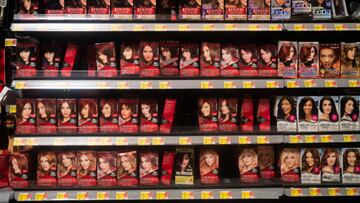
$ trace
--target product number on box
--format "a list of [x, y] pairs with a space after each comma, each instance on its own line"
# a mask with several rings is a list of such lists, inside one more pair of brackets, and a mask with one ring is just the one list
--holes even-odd
[[251, 144], [251, 138], [248, 136], [239, 136], [238, 140], [239, 142], [239, 144]]
[[147, 191], [143, 192], [140, 192], [140, 199], [143, 200], [148, 200], [152, 199], [152, 193]]
[[213, 193], [214, 192], [208, 191], [201, 191], [201, 199], [213, 199], [214, 198]]
[[179, 145], [191, 145], [192, 144], [192, 140], [191, 137], [179, 137]]
[[215, 143], [215, 137], [203, 137], [203, 144], [206, 145], [214, 145]]
[[218, 138], [218, 141], [220, 145], [232, 144], [231, 143], [231, 137], [229, 136], [222, 136]]
[[109, 199], [109, 193], [107, 192], [97, 192], [96, 199], [97, 200], [105, 200]]
[[116, 198], [115, 196], [116, 200], [127, 200], [128, 198], [128, 193], [126, 192], [116, 192]]
[[309, 188], [309, 196], [321, 196], [321, 192], [320, 188]]
[[116, 138], [116, 144], [117, 146], [121, 146], [128, 145], [128, 138], [124, 137], [120, 137]]
[[31, 196], [32, 197], [30, 193], [19, 193], [18, 200], [19, 201], [27, 201], [31, 200]]
[[290, 188], [290, 196], [295, 197], [303, 196], [303, 190], [300, 188]]
[[171, 89], [171, 87], [170, 82], [159, 82], [159, 89]]
[[181, 197], [183, 200], [194, 199], [194, 192], [190, 191], [182, 191], [181, 196]]
[[244, 199], [253, 199], [254, 197], [254, 192], [252, 191], [242, 191], [241, 194], [241, 198]]
[[220, 191], [220, 195], [219, 193], [220, 197], [220, 199], [232, 199], [233, 198], [232, 193], [233, 192], [227, 191]]
[[328, 188], [328, 192], [329, 196], [339, 196], [340, 194], [340, 189], [338, 188]]
[[346, 188], [346, 195], [349, 196], [358, 196], [359, 194], [358, 189], [356, 188]]
[[169, 198], [168, 193], [169, 192], [160, 191], [158, 192], [156, 192], [156, 199], [159, 200], [165, 200]]
[[56, 195], [56, 199], [59, 200], [66, 200], [70, 197], [69, 196], [67, 192], [58, 192]]

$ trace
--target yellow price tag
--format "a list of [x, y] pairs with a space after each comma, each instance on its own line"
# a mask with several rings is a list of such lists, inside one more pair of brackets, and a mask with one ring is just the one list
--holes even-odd
[[301, 143], [301, 136], [299, 135], [290, 135], [290, 143]]
[[123, 31], [123, 26], [120, 24], [111, 24], [110, 29], [110, 31], [116, 32], [117, 31]]
[[35, 196], [34, 200], [37, 201], [43, 201], [47, 199], [47, 194], [45, 193], [36, 193]]
[[281, 25], [279, 24], [270, 24], [269, 26], [269, 30], [272, 31], [281, 31], [282, 29]]
[[15, 38], [6, 38], [5, 41], [5, 45], [3, 46], [8, 47], [13, 47], [17, 46], [17, 39]]
[[156, 24], [154, 28], [156, 32], [157, 31], [166, 31], [167, 30], [167, 26], [163, 24]]
[[194, 193], [191, 191], [182, 191], [181, 195], [181, 199], [186, 200], [190, 199], [194, 199]]
[[76, 200], [87, 200], [89, 196], [88, 197], [88, 192], [77, 192], [76, 196]]
[[360, 24], [356, 24], [356, 30], [359, 31], [360, 31]]
[[24, 145], [29, 146], [37, 146], [38, 144], [38, 139], [36, 138], [27, 138], [26, 140], [26, 144]]
[[349, 87], [355, 88], [353, 87], [359, 87], [359, 83], [358, 80], [349, 80], [348, 83], [349, 83]]
[[213, 25], [215, 24], [204, 24], [203, 27], [203, 31], [214, 31], [215, 26]]
[[124, 137], [117, 137], [115, 141], [115, 142], [117, 146], [121, 146], [128, 145], [128, 138]]
[[269, 88], [279, 88], [279, 83], [276, 81], [266, 81], [266, 87]]
[[234, 81], [224, 81], [224, 88], [227, 89], [231, 89], [236, 88], [236, 82]]
[[118, 82], [117, 85], [117, 89], [130, 89], [128, 82]]
[[164, 145], [164, 139], [161, 137], [153, 137], [152, 140], [152, 145]]
[[201, 81], [200, 84], [200, 88], [203, 89], [209, 89], [213, 88], [213, 84], [211, 82], [207, 81]]
[[150, 145], [151, 141], [150, 143], [150, 138], [144, 137], [139, 137], [138, 140], [138, 145]]
[[226, 31], [232, 31], [236, 30], [237, 26], [234, 24], [225, 24], [225, 26], [224, 26]]
[[229, 136], [220, 136], [222, 137], [218, 137], [218, 141], [220, 145], [232, 144], [231, 143], [231, 137]]
[[309, 188], [309, 196], [321, 196], [321, 192], [320, 188]]
[[358, 190], [356, 189], [358, 188], [346, 188], [346, 195], [349, 196], [358, 196], [359, 194]]
[[109, 193], [107, 192], [97, 192], [96, 199], [97, 200], [105, 200], [109, 199]]
[[329, 196], [339, 196], [340, 195], [340, 191], [339, 188], [328, 188], [328, 192]]
[[215, 137], [212, 137], [207, 136], [203, 137], [203, 144], [206, 145], [214, 145], [215, 143]]
[[65, 142], [65, 138], [63, 137], [58, 137], [54, 139], [54, 146], [65, 146], [66, 145]]
[[248, 30], [251, 31], [259, 31], [260, 30], [260, 26], [257, 24], [251, 24], [248, 26]]
[[233, 198], [232, 193], [233, 192], [227, 191], [220, 191], [220, 199], [232, 199]]
[[255, 82], [253, 81], [243, 81], [243, 88], [249, 89], [250, 88], [255, 88]]
[[70, 197], [69, 196], [67, 192], [58, 192], [56, 195], [56, 199], [59, 200], [66, 200]]
[[100, 139], [96, 138], [89, 137], [87, 140], [88, 147], [89, 146], [94, 146], [98, 145], [99, 141], [99, 140]]
[[143, 200], [148, 200], [152, 199], [152, 193], [148, 191], [144, 191], [140, 192], [140, 199]]
[[190, 30], [190, 25], [188, 24], [180, 24], [179, 27], [179, 31], [190, 31], [191, 29]]
[[304, 31], [305, 29], [305, 28], [304, 24], [294, 24], [294, 30], [297, 31]]
[[317, 142], [317, 139], [315, 135], [305, 135], [305, 142], [308, 143], [313, 143]]
[[201, 199], [213, 199], [214, 198], [213, 193], [214, 192], [208, 191], [201, 191]]
[[152, 86], [152, 82], [146, 81], [142, 81], [144, 82], [140, 82], [140, 89], [152, 89], [153, 87]]
[[316, 87], [316, 83], [315, 80], [311, 79], [309, 80], [304, 80], [304, 86], [308, 88]]
[[251, 138], [248, 136], [239, 136], [238, 139], [239, 144], [251, 144]]
[[18, 200], [19, 201], [27, 201], [31, 200], [31, 194], [29, 193], [19, 193]]
[[286, 83], [286, 87], [289, 88], [298, 88], [299, 86], [299, 85], [298, 81], [294, 80], [288, 80]]
[[352, 142], [356, 141], [355, 135], [345, 134], [344, 133], [343, 138], [344, 142]]
[[116, 192], [116, 197], [115, 195], [116, 200], [127, 200], [128, 198], [128, 193], [126, 192]]
[[325, 80], [325, 87], [331, 88], [336, 87], [337, 87], [337, 83], [336, 80]]
[[16, 82], [15, 87], [15, 89], [24, 89], [26, 86], [26, 82], [21, 81], [17, 81], [19, 82]]
[[192, 140], [191, 137], [179, 137], [179, 145], [191, 145], [192, 144]]
[[109, 137], [100, 137], [99, 140], [99, 142], [98, 142], [100, 146], [107, 146], [112, 145], [111, 138]]
[[338, 31], [344, 31], [346, 28], [344, 24], [335, 24], [334, 27], [335, 25], [335, 30]]
[[326, 26], [323, 24], [314, 24], [314, 30], [317, 31], [325, 31], [326, 30]]
[[303, 196], [303, 192], [301, 188], [290, 188], [290, 196], [295, 197]]
[[170, 82], [165, 82], [161, 81], [160, 83], [159, 81], [159, 89], [171, 89], [171, 87]]
[[253, 199], [254, 197], [254, 192], [252, 191], [242, 191], [241, 194], [241, 198], [244, 199]]
[[135, 24], [133, 27], [133, 31], [145, 31], [145, 26], [140, 24]]
[[25, 146], [26, 144], [26, 140], [23, 138], [16, 138], [18, 137], [14, 138], [14, 144], [12, 145], [17, 146]]
[[9, 105], [9, 113], [14, 114], [16, 113], [16, 105]]
[[269, 137], [267, 136], [257, 136], [257, 143], [260, 144], [269, 144]]
[[320, 138], [322, 143], [326, 143], [333, 142], [333, 136], [331, 135], [321, 135]]
[[97, 88], [102, 89], [107, 89], [109, 86], [107, 82], [97, 82]]
[[161, 191], [157, 191], [159, 192], [156, 192], [156, 199], [159, 200], [164, 200], [170, 198], [168, 196], [168, 192]]

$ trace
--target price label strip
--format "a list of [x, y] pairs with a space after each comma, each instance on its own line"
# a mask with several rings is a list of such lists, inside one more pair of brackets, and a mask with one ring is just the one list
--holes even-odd
[[16, 47], [17, 45], [17, 39], [15, 38], [5, 38], [5, 45], [4, 43], [5, 47]]
[[203, 27], [203, 31], [214, 31], [215, 29], [215, 28], [214, 24], [204, 24]]
[[26, 86], [26, 82], [19, 81], [15, 83], [15, 89], [19, 89], [20, 90], [21, 89], [25, 89]]
[[328, 195], [331, 196], [340, 196], [340, 189], [338, 188], [328, 188]]
[[160, 81], [159, 84], [159, 89], [171, 89], [171, 85], [170, 82], [168, 82]]
[[256, 85], [254, 81], [243, 81], [243, 88], [247, 89], [251, 89], [256, 87]]
[[225, 24], [225, 26], [224, 27], [226, 31], [235, 31], [237, 28], [236, 24]]
[[289, 88], [299, 88], [299, 84], [298, 81], [294, 80], [290, 80], [286, 81], [286, 87]]
[[354, 88], [359, 87], [359, 81], [357, 80], [349, 80], [348, 83], [350, 88]]
[[325, 80], [325, 87], [328, 88], [333, 88], [338, 87], [337, 82], [336, 80]]
[[130, 89], [129, 83], [127, 82], [118, 82], [117, 85], [117, 89]]
[[189, 24], [180, 24], [179, 27], [179, 31], [191, 31], [191, 28]]
[[163, 191], [159, 191], [157, 192], [156, 193], [156, 199], [159, 200], [164, 200], [169, 199], [169, 196], [168, 192]]
[[88, 192], [77, 192], [76, 196], [76, 200], [86, 200], [90, 197], [89, 196]]
[[109, 88], [109, 84], [106, 82], [97, 82], [97, 88], [102, 89], [108, 89]]
[[97, 192], [96, 199], [97, 200], [108, 200], [109, 198], [109, 193], [107, 192]]
[[54, 139], [54, 146], [65, 146], [66, 145], [65, 140], [65, 138], [63, 137], [58, 137]]
[[29, 193], [19, 193], [18, 197], [18, 201], [30, 201], [32, 197], [33, 196]]
[[230, 136], [220, 136], [219, 138], [218, 136], [218, 141], [220, 145], [224, 145], [231, 144], [232, 140]]
[[203, 89], [212, 89], [213, 87], [213, 83], [209, 81], [201, 81], [200, 84], [200, 88]]
[[141, 192], [140, 193], [140, 199], [143, 200], [149, 200], [153, 199], [152, 194], [151, 192], [147, 191], [143, 191]]
[[191, 145], [192, 144], [192, 140], [191, 137], [179, 137], [179, 145]]
[[346, 188], [346, 195], [349, 196], [359, 196], [359, 193], [357, 188]]
[[293, 26], [295, 31], [304, 31], [305, 29], [305, 28], [304, 24], [294, 24]]
[[167, 31], [168, 29], [166, 25], [162, 24], [156, 24], [154, 27], [155, 31]]
[[227, 89], [232, 89], [236, 88], [236, 82], [234, 81], [224, 81], [224, 88]]
[[257, 143], [260, 144], [269, 144], [270, 143], [269, 138], [268, 136], [257, 136]]
[[139, 137], [138, 140], [138, 145], [143, 146], [152, 144], [151, 143], [150, 138], [148, 137]]
[[164, 139], [165, 138], [159, 137], [153, 137], [152, 140], [152, 145], [164, 145], [165, 144]]
[[356, 139], [355, 135], [348, 134], [344, 134], [343, 137], [344, 142], [355, 142], [356, 140]]
[[99, 141], [99, 145], [104, 146], [108, 146], [112, 145], [112, 142], [110, 137], [100, 137]]
[[204, 136], [206, 137], [203, 137], [203, 144], [206, 145], [212, 145], [216, 144], [215, 139], [215, 137], [208, 136]]
[[118, 200], [128, 200], [129, 198], [128, 197], [128, 193], [126, 192], [116, 192], [116, 194], [115, 199]]
[[309, 196], [321, 196], [322, 195], [321, 192], [320, 188], [309, 188]]
[[152, 82], [148, 81], [144, 81], [140, 82], [140, 89], [152, 89], [153, 87], [153, 86]]
[[276, 81], [266, 81], [266, 88], [279, 88], [279, 83]]
[[323, 24], [314, 24], [314, 30], [317, 31], [323, 31], [327, 30], [325, 25]]
[[336, 31], [344, 31], [346, 28], [345, 24], [335, 24], [334, 26]]
[[321, 135], [321, 142], [324, 143], [328, 143], [333, 142], [333, 136], [331, 135]]
[[220, 199], [232, 199], [233, 197], [232, 192], [228, 191], [220, 191], [219, 195], [220, 197]]
[[303, 190], [300, 188], [290, 188], [290, 196], [293, 197], [298, 197], [303, 196]]
[[248, 30], [251, 31], [260, 31], [260, 25], [256, 24], [251, 24], [248, 26]]
[[29, 146], [37, 146], [38, 144], [38, 139], [36, 138], [27, 138], [26, 140], [26, 144], [24, 145]]
[[251, 144], [251, 138], [248, 136], [239, 136], [238, 140], [239, 142], [239, 144]]
[[56, 200], [68, 200], [69, 198], [69, 194], [66, 192], [58, 192], [56, 195]]
[[302, 142], [301, 135], [290, 135], [289, 137], [290, 143], [294, 144], [299, 143], [301, 143]]
[[201, 191], [201, 199], [206, 200], [210, 199], [214, 199], [214, 195], [213, 192], [209, 191]]
[[304, 87], [308, 88], [312, 88], [317, 86], [316, 83], [316, 81], [312, 79], [310, 80], [304, 80]]
[[255, 196], [253, 191], [242, 191], [241, 194], [241, 198], [244, 199], [254, 199]]
[[181, 195], [181, 199], [185, 200], [194, 199], [194, 192], [190, 191], [182, 191]]
[[272, 31], [281, 31], [282, 30], [282, 26], [279, 24], [270, 24], [269, 26], [269, 30]]
[[124, 146], [128, 145], [128, 138], [126, 137], [118, 137], [117, 139], [116, 137], [115, 143], [116, 141], [115, 145], [120, 146]]
[[308, 143], [314, 143], [318, 142], [317, 137], [314, 135], [305, 135], [305, 142]]

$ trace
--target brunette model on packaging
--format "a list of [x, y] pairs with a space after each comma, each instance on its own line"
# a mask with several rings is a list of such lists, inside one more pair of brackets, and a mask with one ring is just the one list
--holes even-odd
[[100, 130], [104, 132], [117, 132], [119, 128], [119, 119], [118, 108], [118, 104], [116, 99], [101, 99], [100, 102]]
[[152, 151], [144, 151], [140, 153], [140, 164], [139, 168], [140, 180], [140, 185], [155, 185], [159, 183], [159, 156], [158, 152]]
[[16, 102], [16, 107], [17, 111], [16, 116], [16, 130], [20, 133], [30, 133], [35, 132], [36, 129], [35, 124], [36, 126], [35, 113], [35, 107], [34, 109], [35, 104], [35, 100], [29, 99], [17, 99]]
[[98, 152], [97, 155], [97, 160], [98, 158], [97, 165], [98, 163], [97, 170], [97, 177], [98, 185], [103, 186], [115, 186], [117, 183], [117, 176], [116, 157], [116, 153], [114, 152]]

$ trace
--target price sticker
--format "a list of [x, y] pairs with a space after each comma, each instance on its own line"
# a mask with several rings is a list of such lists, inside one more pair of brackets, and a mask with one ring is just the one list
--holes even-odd
[[359, 31], [360, 31], [360, 24], [356, 24], [356, 30]]
[[141, 192], [140, 193], [140, 199], [143, 200], [150, 200], [154, 197], [152, 197], [152, 193], [148, 191], [143, 191]]
[[214, 145], [215, 143], [215, 137], [208, 136], [204, 136], [206, 137], [203, 137], [203, 144], [206, 145]]
[[153, 137], [152, 140], [152, 145], [164, 145], [164, 138], [160, 137]]
[[96, 199], [97, 200], [105, 200], [109, 199], [109, 193], [107, 192], [97, 192]]
[[47, 199], [47, 193], [36, 193], [34, 199], [36, 201], [43, 201]]
[[97, 82], [97, 88], [100, 89], [107, 89], [109, 86], [110, 85], [106, 82]]
[[294, 144], [299, 143], [301, 143], [302, 139], [301, 141], [301, 136], [299, 135], [290, 135], [290, 143]]
[[305, 29], [305, 28], [304, 24], [294, 24], [293, 26], [295, 31], [304, 31]]
[[141, 82], [140, 83], [140, 89], [152, 89], [153, 87], [152, 82], [148, 81], [143, 81]]
[[314, 24], [314, 30], [317, 31], [325, 31], [326, 30], [326, 26], [323, 24]]
[[16, 112], [16, 105], [9, 105], [9, 113], [11, 114], [15, 114]]
[[133, 27], [133, 31], [145, 31], [145, 26], [140, 24], [135, 24]]
[[304, 80], [304, 87], [309, 88], [316, 87], [316, 83], [315, 80], [311, 79], [309, 80]]
[[328, 192], [329, 196], [340, 196], [340, 189], [338, 188], [328, 188]]
[[269, 88], [279, 88], [279, 83], [276, 81], [266, 81], [266, 87]]
[[269, 137], [267, 136], [257, 136], [257, 143], [260, 144], [269, 144]]
[[300, 188], [290, 188], [290, 196], [292, 197], [296, 197], [303, 196], [303, 190]]
[[159, 84], [159, 89], [171, 89], [171, 87], [170, 82], [168, 82], [160, 81]]
[[190, 25], [188, 24], [180, 24], [179, 27], [179, 31], [191, 31]]
[[281, 31], [282, 30], [282, 26], [279, 24], [270, 24], [269, 26], [269, 30], [272, 31]]
[[192, 144], [192, 140], [191, 137], [179, 137], [179, 145], [191, 145]]
[[130, 89], [129, 83], [127, 82], [118, 82], [117, 85], [117, 89]]
[[345, 24], [335, 24], [334, 26], [336, 31], [344, 31], [346, 29]]
[[151, 144], [150, 139], [151, 138], [145, 137], [139, 137], [138, 140], [138, 145], [150, 145]]
[[255, 88], [255, 82], [253, 81], [243, 81], [243, 88], [249, 89], [254, 88]]
[[289, 88], [298, 88], [299, 86], [299, 85], [298, 81], [294, 80], [289, 80], [287, 81], [286, 82], [286, 87]]
[[76, 200], [87, 200], [89, 197], [88, 192], [77, 192], [76, 196]]
[[157, 24], [154, 26], [154, 30], [157, 31], [167, 31], [167, 26], [164, 24]]
[[102, 146], [108, 146], [112, 145], [112, 142], [110, 137], [100, 137], [99, 140], [99, 145]]
[[348, 134], [344, 134], [343, 137], [344, 142], [355, 142], [356, 140], [355, 135]]
[[213, 193], [214, 192], [208, 191], [201, 191], [201, 199], [213, 199], [214, 198]]
[[220, 195], [219, 193], [220, 199], [232, 199], [233, 197], [232, 192], [228, 191], [220, 191]]
[[212, 82], [206, 81], [201, 81], [200, 84], [200, 88], [203, 89], [212, 89], [213, 87], [213, 86]]
[[333, 142], [333, 136], [331, 135], [321, 135], [320, 138], [322, 143], [326, 143]]
[[26, 144], [26, 139], [22, 138], [16, 138], [18, 137], [14, 138], [14, 144], [12, 145], [17, 146], [25, 146]]
[[159, 200], [165, 200], [169, 198], [168, 193], [168, 192], [163, 191], [159, 191], [157, 192], [156, 193], [156, 199]]
[[354, 88], [359, 87], [359, 81], [357, 80], [349, 80], [348, 83], [349, 83], [349, 87]]
[[238, 139], [239, 144], [251, 144], [251, 138], [248, 136], [239, 136]]
[[190, 199], [194, 199], [194, 192], [190, 191], [182, 191], [181, 195], [181, 199], [186, 200]]
[[30, 193], [19, 193], [18, 200], [19, 201], [30, 201], [32, 196], [31, 195]]
[[37, 146], [38, 144], [38, 139], [36, 138], [27, 138], [26, 140], [26, 144], [24, 145], [29, 146]]
[[229, 136], [220, 136], [219, 138], [218, 136], [218, 141], [220, 145], [232, 144], [231, 143], [231, 137]]
[[93, 138], [91, 137], [87, 139], [87, 142], [88, 146], [94, 146], [98, 145], [99, 141], [99, 139], [97, 138]]
[[253, 199], [254, 197], [254, 192], [252, 191], [242, 191], [241, 194], [241, 198], [244, 199]]
[[63, 137], [58, 137], [54, 139], [54, 146], [65, 146], [66, 145], [65, 140], [65, 138]]
[[22, 89], [25, 89], [26, 85], [26, 82], [20, 81], [19, 81], [15, 83], [15, 89], [20, 89], [18, 90]]
[[321, 192], [320, 188], [309, 188], [309, 196], [321, 196]]
[[124, 29], [122, 25], [120, 24], [111, 24], [110, 29], [110, 31], [115, 32], [119, 31], [123, 31]]
[[335, 80], [325, 80], [325, 87], [330, 88], [338, 87], [337, 86], [337, 81]]
[[5, 45], [3, 46], [8, 47], [16, 47], [17, 45], [17, 39], [15, 38], [5, 38]]
[[313, 143], [317, 142], [317, 139], [315, 135], [305, 135], [305, 142], [308, 143]]
[[236, 82], [234, 81], [224, 81], [224, 88], [227, 89], [232, 89], [236, 88]]
[[115, 195], [116, 200], [128, 200], [128, 193], [126, 192], [116, 192], [116, 197]]
[[260, 26], [257, 24], [251, 24], [248, 26], [248, 30], [251, 31], [260, 31]]
[[117, 146], [121, 146], [128, 145], [128, 138], [124, 137], [117, 137], [115, 141], [115, 142]]
[[65, 200], [69, 199], [69, 196], [67, 192], [58, 192], [56, 195], [56, 199], [59, 200]]
[[203, 27], [203, 31], [214, 31], [215, 29], [215, 28], [214, 24], [204, 24]]
[[359, 193], [357, 188], [346, 188], [346, 195], [349, 196], [359, 196]]
[[225, 26], [224, 26], [226, 31], [232, 31], [236, 30], [237, 26], [234, 24], [225, 24]]

